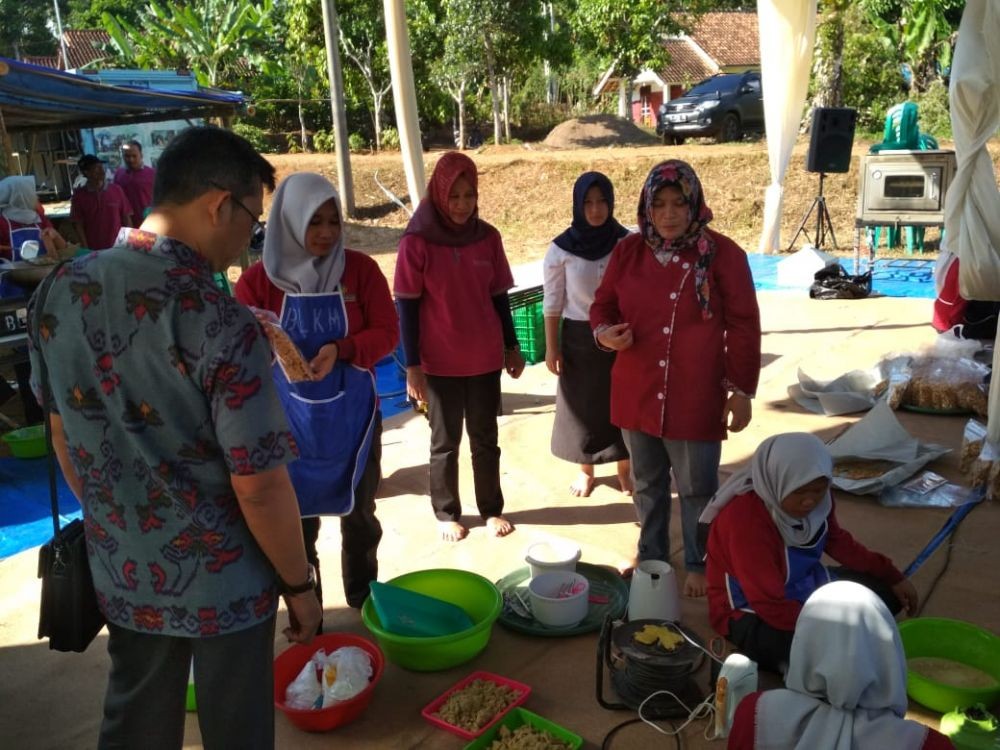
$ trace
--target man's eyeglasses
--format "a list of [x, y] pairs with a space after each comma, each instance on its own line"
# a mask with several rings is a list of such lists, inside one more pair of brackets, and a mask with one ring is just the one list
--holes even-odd
[[236, 205], [249, 215], [252, 221], [250, 247], [254, 248], [262, 245], [265, 227], [256, 214], [249, 209], [243, 202], [233, 196], [232, 192], [226, 188], [214, 182], [211, 182], [212, 186], [223, 191], [229, 192], [229, 199]]

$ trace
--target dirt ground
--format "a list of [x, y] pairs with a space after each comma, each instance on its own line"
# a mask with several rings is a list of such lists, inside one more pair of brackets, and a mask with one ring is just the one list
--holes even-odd
[[[766, 144], [763, 140], [720, 145], [705, 141], [676, 146], [634, 145], [635, 139], [649, 141], [650, 135], [633, 126], [620, 132], [625, 144], [553, 149], [545, 144], [550, 140], [571, 145], [589, 135], [591, 143], [604, 143], [608, 132], [607, 122], [582, 123], [575, 120], [558, 126], [544, 142], [485, 147], [468, 152], [480, 169], [480, 216], [500, 229], [511, 265], [541, 260], [551, 238], [563, 230], [571, 218], [572, 184], [581, 172], [598, 169], [610, 177], [616, 188], [616, 215], [624, 224], [635, 224], [635, 213], [640, 187], [651, 165], [668, 158], [681, 158], [691, 163], [701, 178], [709, 206], [715, 211], [713, 227], [737, 240], [748, 252], [756, 252], [763, 221], [764, 193], [770, 181]], [[357, 211], [346, 232], [349, 246], [372, 253], [390, 278], [397, 244], [408, 217], [379, 187], [379, 183], [408, 206], [410, 202], [400, 153], [388, 152], [376, 155], [351, 155], [351, 166]], [[869, 150], [870, 142], [857, 141], [850, 172], [825, 176], [824, 193], [839, 249], [846, 254], [852, 250], [860, 157]], [[786, 177], [781, 239], [786, 248], [818, 192], [819, 176], [804, 169], [809, 140], [799, 138]], [[269, 155], [281, 178], [296, 171], [318, 171], [336, 183], [336, 160], [333, 154]], [[424, 153], [424, 166], [427, 178], [443, 150]], [[815, 211], [807, 224], [808, 232], [798, 238], [796, 249], [807, 243], [815, 231]], [[926, 250], [936, 250], [938, 232], [928, 229]], [[1000, 145], [994, 151], [994, 162], [1000, 157]], [[941, 148], [953, 148], [953, 144], [944, 141]]]

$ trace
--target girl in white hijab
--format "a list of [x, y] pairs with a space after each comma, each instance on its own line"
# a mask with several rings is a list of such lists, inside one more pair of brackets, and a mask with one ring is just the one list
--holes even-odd
[[321, 582], [318, 537], [322, 516], [339, 516], [341, 529], [341, 572], [347, 605], [359, 608], [369, 594], [369, 582], [378, 578], [377, 548], [383, 531], [375, 513], [375, 497], [380, 475], [381, 412], [375, 387], [374, 366], [395, 348], [398, 338], [398, 320], [386, 280], [373, 258], [344, 246], [343, 217], [339, 194], [325, 177], [312, 173], [294, 173], [283, 180], [274, 194], [267, 221], [262, 262], [247, 268], [234, 289], [238, 301], [273, 314], [308, 362], [313, 379], [291, 381], [280, 367], [273, 368], [274, 381], [299, 449], [299, 459], [288, 466], [300, 508], [307, 556]]
[[946, 737], [914, 721], [906, 720], [906, 661], [896, 624], [882, 600], [867, 588], [851, 581], [840, 581], [820, 587], [806, 601], [796, 626], [784, 689], [753, 693], [738, 705], [729, 739], [729, 750], [881, 750], [941, 750], [954, 747]]
[[[766, 670], [785, 671], [797, 618], [804, 602], [816, 589], [834, 579], [853, 579], [875, 590], [895, 613], [903, 607], [914, 612], [918, 602], [916, 590], [887, 557], [867, 549], [838, 524], [830, 489], [834, 463], [824, 443], [808, 433], [785, 433], [768, 438], [758, 448], [748, 465], [736, 473], [720, 488], [699, 519], [701, 524], [709, 526], [706, 567], [710, 621], [715, 629]], [[824, 553], [844, 566], [828, 570], [822, 563]]]

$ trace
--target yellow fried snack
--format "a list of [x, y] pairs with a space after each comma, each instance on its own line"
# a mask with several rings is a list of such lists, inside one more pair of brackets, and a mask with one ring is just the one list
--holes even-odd
[[641, 631], [636, 632], [633, 636], [633, 640], [644, 645], [652, 645], [658, 642], [661, 647], [667, 651], [673, 651], [684, 641], [683, 637], [670, 627], [664, 626], [646, 624]]

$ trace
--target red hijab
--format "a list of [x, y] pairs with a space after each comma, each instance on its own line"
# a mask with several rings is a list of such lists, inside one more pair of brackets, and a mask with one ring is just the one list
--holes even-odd
[[[486, 237], [493, 228], [486, 222], [478, 218], [478, 177], [475, 163], [465, 154], [453, 151], [445, 154], [437, 163], [428, 184], [427, 194], [420, 202], [416, 211], [407, 224], [404, 235], [415, 234], [431, 244], [458, 247], [475, 243]], [[454, 183], [463, 176], [470, 184], [477, 197], [477, 206], [471, 217], [463, 224], [457, 224], [451, 220], [448, 211], [448, 198]]]

